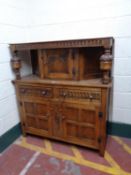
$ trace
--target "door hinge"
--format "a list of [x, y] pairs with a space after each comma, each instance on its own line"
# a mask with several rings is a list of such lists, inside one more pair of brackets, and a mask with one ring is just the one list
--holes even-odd
[[76, 57], [77, 51], [78, 50], [74, 49], [72, 51], [72, 59], [74, 60]]
[[73, 66], [72, 71], [73, 78], [75, 78], [76, 74], [76, 70]]
[[26, 126], [24, 122], [23, 121], [22, 125], [24, 128]]
[[102, 118], [103, 116], [103, 112], [99, 112], [99, 118]]
[[23, 105], [21, 101], [19, 101], [19, 105], [22, 106]]
[[102, 140], [100, 136], [98, 139], [98, 143], [101, 143]]

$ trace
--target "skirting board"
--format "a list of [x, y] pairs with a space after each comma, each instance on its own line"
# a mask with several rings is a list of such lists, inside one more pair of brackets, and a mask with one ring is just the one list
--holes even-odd
[[127, 124], [121, 123], [109, 122], [108, 120], [107, 125], [107, 134], [112, 135], [114, 135], [122, 137], [131, 138], [131, 124]]
[[[131, 138], [131, 124], [113, 123], [115, 122], [107, 122], [107, 134], [112, 135], [114, 135], [122, 137]], [[11, 129], [1, 136], [0, 137], [0, 153], [4, 150], [19, 137], [22, 133], [20, 123], [18, 124]]]
[[14, 127], [9, 130], [4, 134], [1, 136], [0, 137], [0, 153], [4, 150], [12, 143], [22, 134], [20, 123], [14, 126]]

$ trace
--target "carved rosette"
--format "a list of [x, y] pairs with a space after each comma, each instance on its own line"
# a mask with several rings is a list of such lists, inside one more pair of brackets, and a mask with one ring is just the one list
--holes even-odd
[[20, 58], [17, 56], [17, 51], [15, 51], [14, 54], [13, 58], [11, 60], [11, 64], [12, 68], [15, 73], [16, 77], [16, 79], [20, 79], [21, 78], [20, 74], [21, 62]]
[[111, 53], [109, 48], [105, 48], [105, 52], [100, 58], [100, 68], [103, 72], [102, 83], [104, 84], [108, 84], [110, 81], [110, 72], [112, 67], [112, 63], [113, 57]]

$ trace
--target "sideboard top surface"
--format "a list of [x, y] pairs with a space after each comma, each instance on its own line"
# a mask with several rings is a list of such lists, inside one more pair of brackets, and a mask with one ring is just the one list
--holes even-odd
[[84, 80], [77, 81], [73, 80], [75, 81], [65, 80], [67, 81], [63, 80], [53, 80], [45, 79], [41, 79], [35, 75], [32, 75], [23, 77], [19, 80], [14, 80], [14, 83], [17, 82], [20, 84], [44, 84], [42, 83], [46, 84], [63, 85], [69, 86], [67, 85], [74, 86], [81, 86], [96, 87], [106, 88], [110, 88], [112, 87], [112, 83], [111, 82], [108, 84], [102, 84], [101, 79], [98, 79]]

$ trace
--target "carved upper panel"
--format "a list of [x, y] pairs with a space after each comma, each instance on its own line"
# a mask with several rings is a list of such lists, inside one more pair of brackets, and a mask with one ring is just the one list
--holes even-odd
[[114, 40], [112, 37], [107, 37], [109, 38], [101, 38], [89, 39], [73, 40], [57, 41], [48, 42], [30, 43], [13, 44], [10, 45], [12, 51], [20, 50], [24, 50], [39, 49], [56, 48], [70, 48], [87, 47], [98, 47], [102, 46], [106, 48], [108, 48], [112, 47]]

